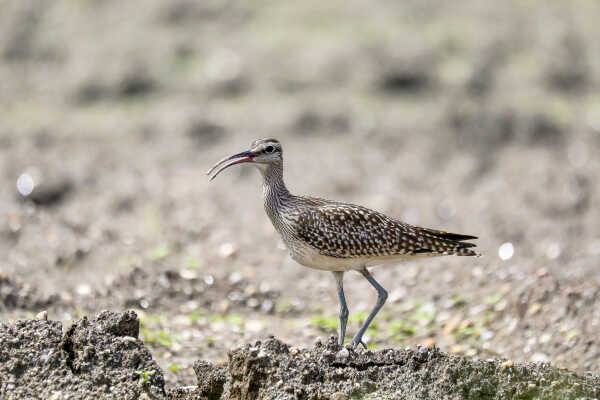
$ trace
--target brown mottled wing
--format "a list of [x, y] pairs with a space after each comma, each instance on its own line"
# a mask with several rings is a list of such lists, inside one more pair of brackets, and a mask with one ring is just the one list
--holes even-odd
[[298, 216], [297, 235], [322, 254], [327, 256], [343, 258], [392, 256], [397, 255], [442, 255], [446, 254], [469, 255], [478, 254], [468, 248], [476, 245], [462, 241], [476, 238], [475, 237], [416, 227], [390, 218], [383, 214], [363, 207], [350, 204], [332, 202], [311, 207]]

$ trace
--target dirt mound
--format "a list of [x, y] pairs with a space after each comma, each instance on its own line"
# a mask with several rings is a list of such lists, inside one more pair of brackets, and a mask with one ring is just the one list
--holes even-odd
[[222, 366], [211, 366], [206, 363], [194, 365], [200, 386], [194, 391], [177, 390], [172, 393], [173, 398], [250, 399], [344, 399], [354, 398], [379, 399], [439, 399], [444, 398], [497, 399], [527, 398], [566, 399], [600, 396], [600, 378], [591, 376], [581, 376], [565, 370], [556, 369], [547, 364], [516, 364], [510, 361], [475, 361], [442, 353], [438, 349], [398, 350], [389, 349], [376, 352], [358, 350], [357, 352], [338, 346], [332, 337], [325, 345], [318, 342], [312, 349], [291, 348], [277, 339], [272, 339], [232, 351], [229, 355], [228, 376]]
[[61, 322], [42, 320], [26, 320], [0, 326], [0, 398], [95, 399], [308, 399], [391, 398], [414, 399], [448, 398], [491, 399], [533, 398], [556, 399], [597, 398], [600, 394], [600, 378], [590, 375], [580, 375], [545, 364], [516, 364], [510, 361], [475, 361], [442, 353], [438, 349], [398, 350], [389, 349], [376, 352], [360, 349], [356, 351], [337, 345], [333, 337], [325, 344], [318, 342], [310, 349], [300, 349], [289, 346], [274, 338], [233, 350], [229, 354], [229, 365], [216, 365], [200, 360], [193, 365], [199, 385], [173, 388], [167, 395], [162, 371], [138, 336], [140, 323], [134, 311], [119, 313], [103, 311], [94, 319], [83, 318], [77, 321], [63, 334]]
[[135, 312], [116, 313], [105, 311], [92, 320], [83, 318], [75, 322], [63, 336], [61, 322], [41, 320], [26, 320], [0, 325], [0, 397], [8, 399], [16, 398], [73, 399], [108, 398], [128, 399], [151, 398], [165, 398], [163, 374], [150, 353], [138, 337], [139, 323]]

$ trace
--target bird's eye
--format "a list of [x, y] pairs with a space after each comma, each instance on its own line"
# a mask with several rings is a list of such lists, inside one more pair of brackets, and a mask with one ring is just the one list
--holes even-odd
[[274, 147], [270, 145], [266, 147], [265, 150], [268, 153], [270, 153], [274, 151]]

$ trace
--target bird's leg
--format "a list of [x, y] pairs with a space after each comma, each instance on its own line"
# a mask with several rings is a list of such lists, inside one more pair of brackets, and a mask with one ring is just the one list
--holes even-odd
[[387, 299], [388, 295], [387, 291], [375, 280], [367, 269], [363, 268], [360, 272], [369, 282], [376, 289], [378, 293], [377, 303], [353, 339], [350, 345], [353, 347], [357, 346], [359, 343], [366, 347], [362, 341], [362, 337], [364, 333], [367, 329], [375, 316], [382, 307]]
[[339, 321], [339, 329], [338, 344], [343, 346], [346, 331], [346, 327], [349, 313], [343, 289], [343, 278], [344, 272], [334, 271], [333, 273], [336, 280], [337, 288], [338, 295], [340, 304]]

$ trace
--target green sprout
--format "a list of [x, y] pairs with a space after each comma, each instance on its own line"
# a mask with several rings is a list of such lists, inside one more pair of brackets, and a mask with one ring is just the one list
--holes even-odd
[[415, 334], [416, 330], [414, 326], [404, 321], [395, 321], [390, 324], [389, 330], [389, 334], [396, 340], [403, 340], [409, 338]]
[[170, 255], [171, 251], [170, 247], [166, 244], [161, 244], [154, 249], [151, 254], [151, 259], [155, 261], [159, 261], [165, 258]]
[[142, 383], [145, 385], [149, 385], [151, 383], [150, 381], [150, 377], [154, 375], [156, 372], [156, 370], [147, 371], [145, 370], [136, 370], [135, 373], [139, 375], [142, 379]]
[[338, 321], [337, 318], [333, 317], [320, 315], [316, 315], [311, 318], [311, 324], [312, 324], [322, 329], [327, 331], [331, 331], [336, 329], [338, 325]]

